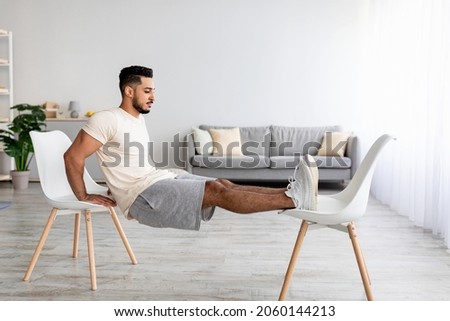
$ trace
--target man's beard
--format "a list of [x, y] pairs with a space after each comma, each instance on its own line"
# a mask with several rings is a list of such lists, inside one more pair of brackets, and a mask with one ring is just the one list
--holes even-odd
[[135, 109], [136, 110], [141, 114], [148, 114], [150, 111], [150, 109], [147, 110], [142, 107], [141, 106], [138, 102], [136, 98], [133, 97], [132, 104], [132, 105]]

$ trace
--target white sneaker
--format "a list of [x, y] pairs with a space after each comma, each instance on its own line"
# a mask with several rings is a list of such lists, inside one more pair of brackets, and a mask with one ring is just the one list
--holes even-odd
[[306, 199], [305, 197], [307, 192], [305, 192], [307, 184], [305, 181], [309, 171], [303, 159], [301, 157], [299, 163], [295, 168], [293, 176], [289, 178], [289, 183], [287, 187], [286, 195], [292, 198], [295, 208], [300, 209], [305, 209], [305, 203]]
[[[301, 186], [300, 182], [296, 180], [292, 177], [289, 178], [289, 183], [287, 187], [287, 189], [285, 193], [287, 196], [291, 198], [294, 204], [295, 208], [300, 209], [301, 209], [303, 204], [303, 200], [301, 190]], [[297, 171], [297, 166], [294, 172], [294, 176]]]
[[315, 198], [316, 200], [314, 189], [314, 184], [312, 174], [310, 168], [306, 162], [305, 157], [301, 157], [299, 163], [298, 168], [295, 179], [299, 181], [301, 185], [303, 204], [302, 209], [309, 210], [315, 210]]
[[289, 183], [285, 194], [293, 199], [294, 204], [297, 209], [311, 210], [315, 211], [317, 208], [318, 180], [318, 170], [317, 165], [312, 156], [308, 154], [303, 157], [300, 157], [299, 163], [295, 168], [293, 177], [289, 178]]

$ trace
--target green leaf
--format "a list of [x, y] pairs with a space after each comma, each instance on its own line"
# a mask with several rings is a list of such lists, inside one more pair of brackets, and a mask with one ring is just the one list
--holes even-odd
[[0, 129], [0, 140], [3, 144], [5, 152], [9, 156], [14, 158], [17, 171], [24, 171], [28, 170], [28, 167], [34, 152], [34, 150], [31, 138], [29, 134], [32, 131], [42, 131], [46, 124], [45, 122], [46, 118], [43, 105], [18, 104], [10, 108], [16, 110], [18, 114], [17, 115], [8, 126], [9, 131]]

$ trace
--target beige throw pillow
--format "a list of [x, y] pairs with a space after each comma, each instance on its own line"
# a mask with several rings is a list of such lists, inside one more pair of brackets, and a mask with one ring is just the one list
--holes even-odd
[[338, 156], [343, 157], [345, 154], [348, 139], [352, 133], [344, 132], [325, 132], [323, 138], [321, 147], [318, 151], [318, 156]]
[[196, 127], [193, 127], [192, 129], [194, 141], [195, 145], [196, 153], [201, 155], [204, 154], [212, 154], [213, 148], [212, 138], [210, 134], [207, 130], [203, 130]]
[[236, 128], [229, 129], [209, 129], [212, 138], [213, 144], [213, 155], [218, 156], [242, 156], [241, 145], [241, 140], [239, 128]]

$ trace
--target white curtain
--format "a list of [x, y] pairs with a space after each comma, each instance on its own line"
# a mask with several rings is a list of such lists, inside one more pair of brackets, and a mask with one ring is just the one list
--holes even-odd
[[371, 140], [375, 134], [382, 132], [391, 133], [398, 138], [383, 155], [374, 177], [372, 192], [374, 196], [401, 214], [406, 215], [418, 226], [422, 227], [443, 238], [450, 249], [450, 0], [369, 0], [368, 11], [367, 37], [364, 46], [366, 59], [363, 98], [367, 110], [372, 111], [363, 131], [365, 140]]

